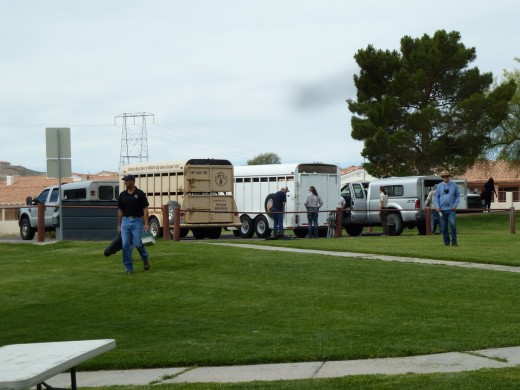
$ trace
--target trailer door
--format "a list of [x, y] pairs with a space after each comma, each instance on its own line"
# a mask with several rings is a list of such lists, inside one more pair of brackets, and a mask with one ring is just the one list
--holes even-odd
[[310, 186], [314, 186], [316, 189], [323, 202], [323, 205], [320, 210], [318, 221], [319, 225], [326, 225], [329, 212], [334, 210], [339, 206], [340, 190], [339, 178], [337, 174], [313, 173], [300, 174], [301, 181], [300, 182], [300, 210], [303, 210], [303, 224], [307, 225], [307, 221], [306, 210], [304, 205]]

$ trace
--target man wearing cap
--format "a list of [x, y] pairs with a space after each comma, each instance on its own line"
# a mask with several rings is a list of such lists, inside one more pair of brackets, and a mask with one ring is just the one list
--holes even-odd
[[289, 191], [288, 187], [284, 187], [273, 196], [273, 202], [271, 210], [273, 213], [274, 224], [273, 231], [273, 237], [282, 237], [284, 232], [283, 225], [283, 221], [284, 215], [283, 213], [287, 199], [286, 195]]
[[450, 235], [449, 231], [451, 231], [451, 243], [453, 246], [457, 246], [456, 224], [456, 213], [455, 211], [460, 201], [460, 195], [457, 184], [450, 181], [451, 175], [447, 172], [443, 172], [441, 175], [444, 181], [438, 184], [435, 194], [435, 204], [440, 215], [443, 223], [441, 224], [442, 228], [443, 240], [445, 245], [450, 245]]
[[133, 272], [132, 251], [135, 246], [143, 261], [145, 271], [150, 269], [149, 256], [142, 242], [141, 237], [142, 232], [148, 230], [149, 213], [148, 210], [149, 203], [144, 192], [135, 186], [135, 176], [126, 174], [123, 178], [126, 190], [120, 193], [118, 201], [118, 231], [121, 235], [122, 241], [123, 265], [125, 266], [125, 273], [129, 274]]

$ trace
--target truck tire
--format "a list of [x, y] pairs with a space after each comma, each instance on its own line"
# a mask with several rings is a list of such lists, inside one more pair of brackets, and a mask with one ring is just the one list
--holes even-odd
[[392, 232], [390, 232], [390, 235], [398, 236], [401, 235], [404, 229], [404, 225], [401, 216], [399, 212], [389, 212], [387, 222], [388, 220], [388, 225], [394, 225], [396, 229]]
[[20, 227], [20, 234], [22, 239], [25, 240], [31, 240], [35, 237], [36, 229], [32, 228], [30, 222], [28, 218], [22, 218], [19, 225]]
[[349, 236], [358, 236], [362, 234], [363, 228], [362, 226], [348, 226], [344, 228], [346, 232]]
[[266, 217], [262, 215], [258, 215], [255, 219], [255, 230], [257, 237], [261, 238], [265, 238], [269, 236], [270, 236], [271, 232], [268, 221]]
[[160, 226], [158, 219], [155, 217], [151, 217], [149, 221], [149, 232], [153, 235], [154, 239], [156, 239], [162, 237], [162, 229]]
[[251, 218], [247, 215], [241, 215], [240, 220], [242, 225], [239, 230], [242, 238], [250, 238], [253, 236], [254, 232], [254, 224]]

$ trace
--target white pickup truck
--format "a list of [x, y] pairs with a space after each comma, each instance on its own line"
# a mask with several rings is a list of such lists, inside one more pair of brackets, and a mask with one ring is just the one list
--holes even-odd
[[[388, 206], [389, 210], [388, 223], [391, 228], [391, 234], [400, 235], [406, 226], [411, 229], [417, 228], [420, 234], [426, 234], [426, 215], [424, 207], [424, 202], [431, 188], [443, 179], [438, 176], [411, 176], [407, 177], [393, 177], [375, 180], [368, 182], [351, 182], [344, 185], [340, 191], [347, 204], [347, 209], [344, 213], [342, 224], [348, 234], [352, 236], [357, 236], [361, 234], [364, 227], [381, 226], [380, 214], [379, 212], [380, 186], [384, 186], [388, 194]], [[459, 187], [461, 199], [458, 209], [468, 209], [466, 180], [453, 179]]]
[[[44, 222], [45, 231], [54, 231], [59, 225], [59, 186], [52, 186], [46, 188], [34, 199], [30, 197], [27, 200], [27, 206], [19, 209], [19, 219], [20, 235], [23, 240], [32, 240], [37, 232], [38, 222], [38, 203], [45, 203]], [[115, 180], [106, 181], [102, 180], [84, 181], [65, 184], [61, 185], [63, 199], [76, 200], [117, 200], [119, 193], [119, 181]]]

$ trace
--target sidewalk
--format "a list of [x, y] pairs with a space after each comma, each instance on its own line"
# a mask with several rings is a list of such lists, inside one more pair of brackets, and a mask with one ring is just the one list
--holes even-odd
[[[453, 352], [429, 355], [395, 358], [387, 358], [360, 360], [272, 364], [214, 367], [141, 369], [133, 370], [86, 372], [77, 372], [77, 379], [78, 387], [96, 387], [122, 385], [140, 385], [169, 383], [224, 382], [230, 383], [256, 381], [291, 380], [377, 374], [390, 375], [413, 373], [441, 373], [469, 371], [487, 368], [501, 368], [515, 366], [520, 364], [520, 347], [513, 347], [464, 352]], [[70, 387], [70, 374], [63, 373], [45, 382], [54, 387]]]
[[217, 245], [228, 246], [251, 249], [269, 251], [290, 252], [325, 255], [323, 256], [343, 257], [361, 259], [408, 263], [416, 263], [432, 265], [441, 265], [457, 267], [497, 271], [505, 272], [520, 273], [520, 267], [499, 265], [491, 264], [462, 262], [458, 261], [441, 260], [422, 258], [417, 258], [393, 256], [388, 255], [347, 252], [339, 252], [319, 250], [282, 247], [276, 247], [247, 244], [217, 243], [204, 243], [208, 245]]

